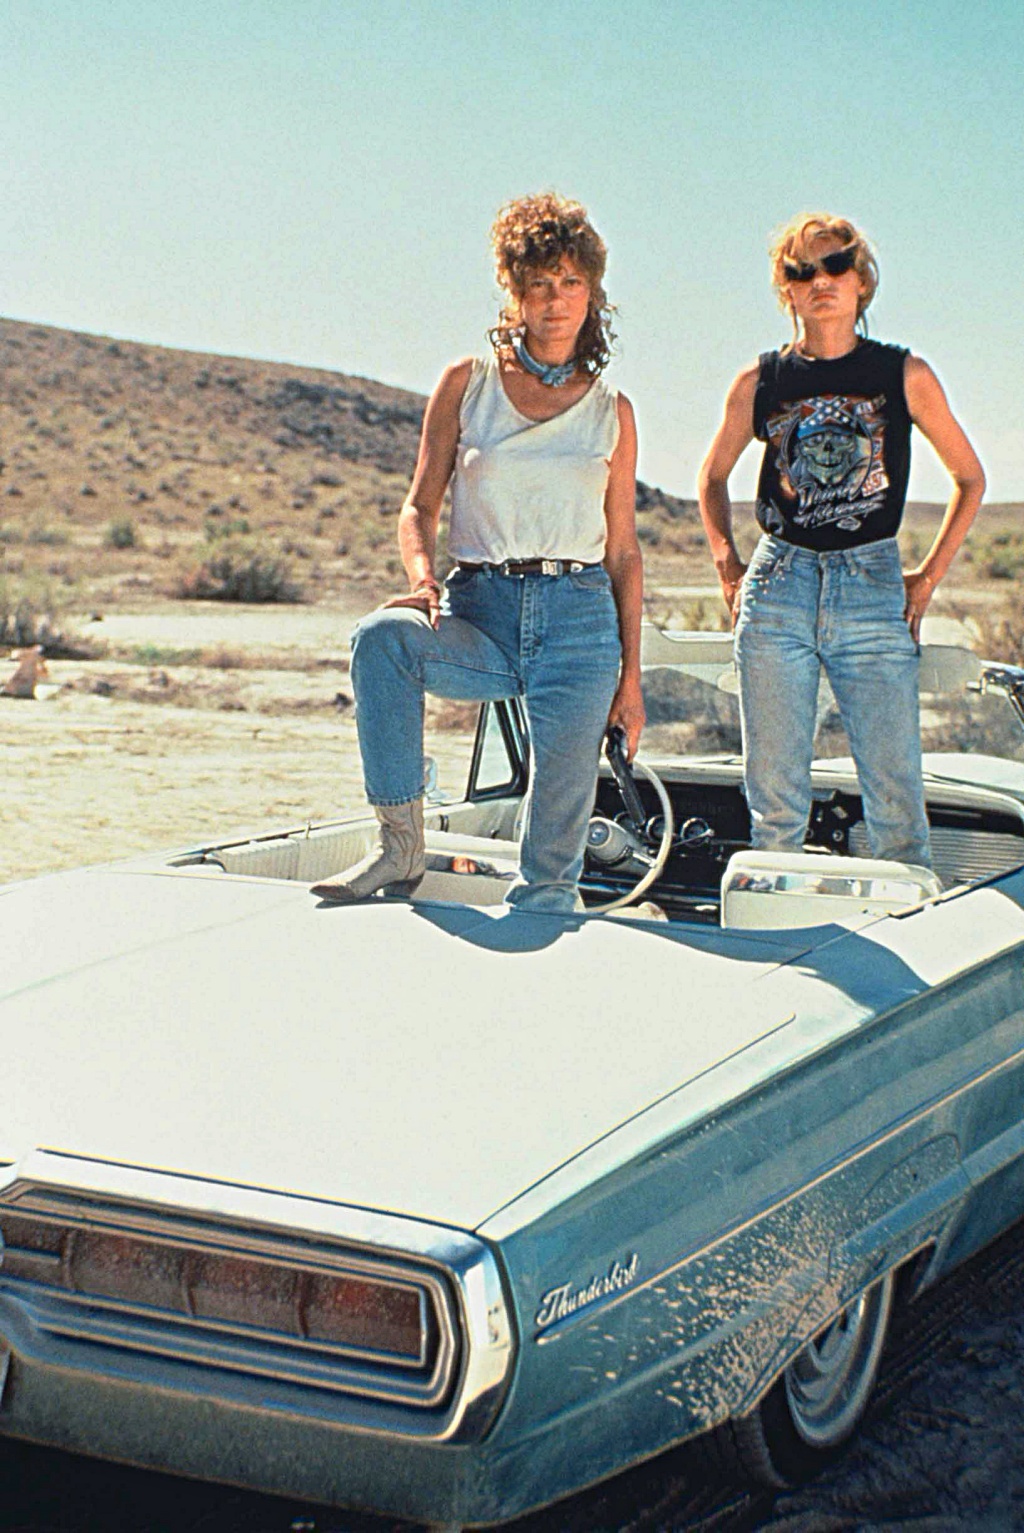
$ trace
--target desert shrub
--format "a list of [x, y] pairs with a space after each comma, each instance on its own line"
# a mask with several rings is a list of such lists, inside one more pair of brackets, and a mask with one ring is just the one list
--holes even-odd
[[45, 546], [64, 546], [69, 542], [69, 536], [65, 531], [40, 525], [36, 525], [28, 530], [26, 541], [30, 544]]
[[972, 648], [985, 658], [1019, 666], [1024, 665], [1024, 615], [1014, 603], [1007, 601], [1002, 604], [973, 605], [968, 609], [953, 608], [953, 615], [959, 618], [972, 633]]
[[16, 648], [41, 644], [49, 658], [90, 658], [94, 651], [93, 646], [64, 628], [61, 620], [59, 595], [48, 581], [30, 577], [14, 580], [0, 576], [0, 646]]
[[130, 519], [120, 519], [111, 522], [107, 529], [104, 540], [107, 546], [116, 549], [128, 549], [136, 547], [136, 536], [134, 524]]
[[229, 538], [245, 537], [251, 533], [251, 527], [249, 521], [244, 516], [222, 521], [213, 518], [221, 514], [217, 508], [210, 508], [207, 512], [207, 519], [204, 524], [204, 533], [206, 540], [212, 543]]
[[968, 543], [967, 547], [971, 562], [981, 569], [982, 573], [990, 579], [1007, 580], [1017, 579], [1024, 575], [1024, 535], [1016, 532], [1005, 531], [993, 534], [989, 537], [977, 536]]
[[301, 589], [294, 579], [287, 561], [275, 550], [244, 540], [233, 541], [223, 540], [212, 550], [203, 552], [200, 562], [180, 576], [176, 593], [185, 598], [255, 603], [293, 603], [303, 600]]
[[132, 647], [127, 657], [131, 663], [152, 668], [167, 665], [187, 665], [194, 664], [199, 660], [200, 652], [197, 648], [180, 648], [160, 645], [152, 643], [145, 643]]

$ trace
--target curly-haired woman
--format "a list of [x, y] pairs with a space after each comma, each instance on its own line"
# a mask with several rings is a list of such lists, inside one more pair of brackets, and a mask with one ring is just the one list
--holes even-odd
[[[497, 277], [506, 299], [485, 358], [460, 360], [446, 369], [427, 404], [415, 477], [399, 518], [399, 545], [410, 588], [359, 623], [353, 638], [352, 675], [366, 790], [381, 826], [378, 848], [357, 866], [312, 887], [326, 900], [351, 903], [379, 891], [409, 892], [423, 876], [423, 693], [468, 701], [522, 697], [532, 746], [532, 774], [521, 845], [520, 875], [508, 903], [533, 910], [565, 911], [574, 909], [601, 743], [610, 724], [624, 727], [632, 756], [645, 719], [638, 668], [642, 573], [634, 516], [636, 433], [632, 407], [600, 376], [610, 357], [610, 311], [603, 285], [606, 250], [582, 206], [552, 194], [514, 200], [501, 209], [491, 231]], [[441, 589], [433, 569], [441, 502], [450, 483], [452, 494], [448, 548], [457, 563]]]
[[[869, 844], [874, 855], [928, 866], [929, 843], [923, 791], [918, 706], [919, 635], [922, 615], [976, 515], [985, 484], [982, 467], [929, 365], [903, 348], [867, 339], [865, 315], [878, 283], [878, 265], [864, 236], [849, 220], [822, 214], [799, 217], [783, 230], [771, 252], [773, 286], [794, 324], [794, 341], [784, 349], [765, 353], [735, 379], [727, 398], [725, 416], [700, 473], [701, 512], [725, 599], [735, 624], [748, 800], [755, 848], [800, 850], [811, 805], [810, 773], [820, 672], [824, 668], [836, 699], [859, 775]], [[952, 480], [952, 496], [932, 546], [917, 567], [903, 574], [896, 539], [905, 501], [913, 425], [930, 441]], [[755, 436], [765, 444], [755, 513], [763, 534], [748, 567], [742, 564], [733, 541], [727, 479], [742, 451]]]

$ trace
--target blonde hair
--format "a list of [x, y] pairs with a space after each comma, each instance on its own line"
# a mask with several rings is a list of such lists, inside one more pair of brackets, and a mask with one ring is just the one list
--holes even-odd
[[825, 238], [837, 239], [844, 246], [856, 246], [854, 268], [861, 280], [862, 290], [858, 300], [857, 320], [865, 335], [867, 330], [866, 313], [878, 287], [879, 271], [876, 256], [866, 236], [849, 220], [826, 213], [800, 214], [775, 234], [770, 248], [771, 280], [781, 308], [789, 314], [794, 326], [794, 336], [798, 333], [795, 312], [789, 293], [789, 281], [785, 272], [785, 262], [798, 263], [814, 260], [814, 244]]
[[530, 271], [555, 269], [563, 257], [571, 258], [586, 278], [590, 289], [588, 311], [577, 340], [575, 359], [580, 369], [595, 376], [609, 363], [614, 336], [610, 322], [614, 310], [608, 301], [603, 285], [607, 254], [606, 245], [593, 226], [583, 205], [551, 192], [515, 199], [501, 206], [490, 232], [497, 282], [507, 297], [495, 325], [487, 334], [497, 354], [512, 352], [512, 335], [522, 327], [521, 302]]

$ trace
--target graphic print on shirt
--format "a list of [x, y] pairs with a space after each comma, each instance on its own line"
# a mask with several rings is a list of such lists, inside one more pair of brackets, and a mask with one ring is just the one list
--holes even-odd
[[784, 493], [798, 505], [791, 517], [795, 525], [811, 529], [834, 523], [844, 531], [857, 531], [868, 516], [882, 508], [889, 481], [884, 465], [885, 395], [872, 399], [842, 395], [823, 395], [793, 402], [767, 418], [766, 438], [775, 452], [780, 485]]

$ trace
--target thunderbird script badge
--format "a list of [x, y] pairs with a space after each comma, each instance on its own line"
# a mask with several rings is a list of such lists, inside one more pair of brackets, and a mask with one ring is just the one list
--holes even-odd
[[601, 1299], [627, 1288], [636, 1280], [639, 1263], [638, 1254], [634, 1252], [622, 1262], [614, 1261], [606, 1273], [595, 1276], [583, 1287], [575, 1289], [571, 1283], [562, 1284], [549, 1290], [542, 1297], [534, 1320], [538, 1330], [543, 1330]]

